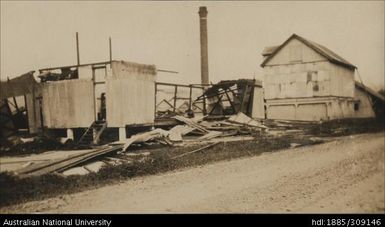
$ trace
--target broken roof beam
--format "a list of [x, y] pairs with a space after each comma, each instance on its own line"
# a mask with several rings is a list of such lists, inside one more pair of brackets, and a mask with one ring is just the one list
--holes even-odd
[[86, 64], [74, 65], [66, 66], [54, 67], [39, 69], [39, 71], [40, 73], [44, 71], [49, 71], [61, 69], [66, 68], [71, 68], [87, 66], [101, 65], [105, 65], [110, 64], [110, 61], [106, 61], [104, 62], [90, 63]]
[[[49, 71], [61, 69], [66, 68], [73, 68], [87, 66], [93, 66], [106, 65], [111, 64], [111, 61], [105, 61], [103, 62], [90, 63], [84, 64], [74, 65], [64, 66], [54, 67], [39, 69], [39, 72], [42, 73], [44, 71]], [[178, 74], [180, 72], [170, 70], [158, 69], [157, 68], [157, 72], [161, 72], [170, 73]]]

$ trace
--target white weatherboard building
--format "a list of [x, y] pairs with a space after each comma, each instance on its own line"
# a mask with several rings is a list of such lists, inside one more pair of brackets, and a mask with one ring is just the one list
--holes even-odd
[[371, 95], [367, 95], [367, 91], [363, 92], [354, 80], [355, 66], [325, 47], [295, 34], [293, 34], [281, 46], [266, 47], [262, 54], [265, 58], [261, 66], [264, 70], [264, 81], [266, 105], [266, 115], [268, 119], [298, 120], [307, 121], [313, 121], [328, 120], [346, 118], [369, 118], [375, 116], [372, 105]]

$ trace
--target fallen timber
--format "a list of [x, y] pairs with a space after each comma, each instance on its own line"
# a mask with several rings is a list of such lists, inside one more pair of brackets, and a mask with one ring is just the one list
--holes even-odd
[[17, 171], [18, 174], [22, 176], [29, 175], [41, 175], [56, 172], [60, 172], [90, 160], [96, 157], [108, 154], [122, 150], [123, 145], [117, 145], [115, 146], [111, 146], [100, 148], [102, 149], [95, 150], [85, 153], [63, 158], [47, 163], [43, 163], [36, 165], [31, 165]]

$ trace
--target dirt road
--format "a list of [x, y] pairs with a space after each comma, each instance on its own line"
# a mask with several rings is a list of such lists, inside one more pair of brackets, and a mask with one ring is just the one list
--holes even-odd
[[2, 208], [1, 212], [98, 213], [158, 213], [169, 212], [173, 213], [210, 212], [321, 212], [385, 212], [384, 197], [384, 146], [385, 133], [359, 135], [341, 138], [335, 141], [319, 145], [303, 147], [234, 160], [221, 162], [200, 167], [187, 169], [154, 176], [141, 177], [97, 189], [70, 195], [66, 195], [42, 201], [36, 201], [12, 207]]

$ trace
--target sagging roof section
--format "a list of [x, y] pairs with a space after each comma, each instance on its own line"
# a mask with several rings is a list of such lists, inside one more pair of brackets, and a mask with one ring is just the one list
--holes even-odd
[[5, 99], [7, 98], [20, 96], [32, 92], [34, 86], [37, 86], [38, 84], [33, 75], [35, 71], [31, 71], [27, 73], [20, 76], [7, 81], [0, 81], [0, 99]]
[[288, 44], [290, 40], [295, 39], [296, 39], [302, 42], [310, 48], [312, 49], [327, 59], [331, 62], [335, 64], [340, 65], [353, 70], [357, 68], [357, 67], [346, 60], [329, 49], [319, 44], [304, 38], [296, 34], [294, 34], [288, 38], [284, 43], [279, 46], [266, 47], [263, 52], [262, 55], [266, 57], [266, 59], [262, 62], [261, 67], [264, 67], [281, 49]]
[[377, 92], [376, 92], [372, 89], [357, 81], [355, 81], [355, 85], [356, 87], [361, 89], [365, 92], [374, 97], [382, 101], [383, 102], [385, 102], [385, 97], [380, 94]]

